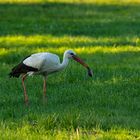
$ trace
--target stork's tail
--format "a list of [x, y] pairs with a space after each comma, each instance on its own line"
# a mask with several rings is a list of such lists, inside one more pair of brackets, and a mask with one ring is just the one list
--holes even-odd
[[10, 78], [13, 77], [19, 78], [17, 77], [19, 77], [21, 73], [19, 71], [19, 65], [21, 64], [17, 65], [13, 68], [12, 69], [10, 73], [8, 74]]
[[21, 75], [18, 73], [14, 73], [13, 71], [8, 74], [10, 78], [13, 77], [19, 78], [18, 77]]
[[21, 74], [25, 74], [29, 72], [36, 72], [39, 70], [36, 68], [34, 68], [26, 65], [22, 62], [14, 67], [13, 68], [9, 74], [9, 77], [17, 77], [18, 78]]

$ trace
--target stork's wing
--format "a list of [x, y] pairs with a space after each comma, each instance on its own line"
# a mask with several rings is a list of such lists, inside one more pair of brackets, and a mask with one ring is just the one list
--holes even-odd
[[37, 53], [35, 54], [34, 54], [27, 58], [23, 61], [24, 64], [31, 67], [36, 68], [39, 70], [41, 70], [52, 67], [55, 65], [58, 65], [60, 62], [60, 60], [58, 56], [54, 54], [50, 53]]

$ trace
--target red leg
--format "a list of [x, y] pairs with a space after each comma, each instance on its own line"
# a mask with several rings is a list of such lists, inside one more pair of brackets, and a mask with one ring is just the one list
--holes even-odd
[[28, 98], [25, 85], [24, 82], [25, 78], [26, 80], [27, 74], [24, 74], [22, 77], [22, 84], [24, 91], [24, 100], [26, 105], [28, 105]]
[[43, 99], [47, 100], [46, 99], [46, 93], [47, 89], [46, 85], [47, 77], [45, 75], [43, 85]]

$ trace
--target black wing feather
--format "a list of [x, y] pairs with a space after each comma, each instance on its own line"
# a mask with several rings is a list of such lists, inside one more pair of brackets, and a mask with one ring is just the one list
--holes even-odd
[[[38, 70], [39, 69], [35, 68], [25, 65], [23, 62], [27, 57], [23, 59], [21, 63], [20, 63], [14, 67], [12, 69], [10, 73], [9, 74], [10, 77], [17, 77], [17, 78], [22, 74], [26, 74], [28, 72], [32, 71], [37, 72]], [[28, 57], [29, 57], [29, 56], [28, 55]]]

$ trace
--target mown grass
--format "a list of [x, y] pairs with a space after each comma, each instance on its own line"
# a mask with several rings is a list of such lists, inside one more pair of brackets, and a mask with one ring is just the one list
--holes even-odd
[[[93, 0], [88, 1], [72, 0], [68, 2], [64, 0], [54, 1], [50, 1], [38, 0], [34, 1], [20, 0], [19, 1], [11, 0], [1, 1], [0, 2], [0, 92], [0, 139], [89, 139], [140, 139], [140, 122], [139, 118], [140, 114], [140, 85], [140, 30], [139, 26], [140, 20], [140, 3], [138, 0], [132, 1], [119, 1], [111, 0], [105, 1], [101, 0], [97, 2]], [[47, 104], [43, 104], [42, 99], [43, 94], [42, 91], [43, 82], [41, 76], [27, 78], [26, 84], [30, 103], [30, 107], [25, 107], [23, 103], [23, 92], [20, 79], [9, 79], [8, 74], [13, 66], [26, 56], [32, 53], [37, 52], [49, 51], [58, 54], [62, 60], [63, 52], [67, 49], [72, 49], [91, 66], [94, 72], [94, 78], [88, 77], [85, 70], [75, 62], [71, 61], [67, 69], [62, 72], [49, 76], [47, 85], [48, 87], [47, 94], [48, 100]]]

